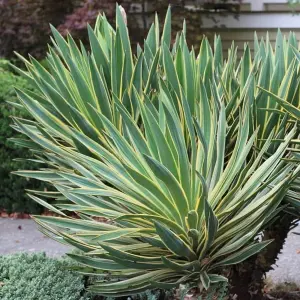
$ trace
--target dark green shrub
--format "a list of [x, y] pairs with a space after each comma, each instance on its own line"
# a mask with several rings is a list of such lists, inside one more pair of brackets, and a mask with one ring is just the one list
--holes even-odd
[[44, 253], [34, 254], [27, 254], [23, 253], [6, 256], [0, 256], [0, 299], [3, 300], [89, 300], [88, 296], [81, 296], [84, 292], [84, 280], [83, 276], [73, 273], [65, 268], [70, 264], [70, 260], [62, 259], [59, 260], [46, 257]]
[[39, 189], [44, 187], [40, 182], [19, 177], [11, 174], [12, 171], [20, 169], [30, 169], [34, 168], [34, 163], [27, 161], [14, 160], [17, 158], [26, 158], [30, 157], [29, 151], [18, 147], [8, 140], [10, 138], [19, 136], [10, 126], [11, 122], [10, 115], [14, 115], [18, 117], [27, 117], [26, 113], [19, 111], [6, 102], [9, 101], [13, 102], [17, 101], [15, 94], [14, 87], [25, 89], [31, 88], [24, 79], [16, 75], [9, 70], [8, 62], [4, 60], [0, 60], [0, 210], [4, 209], [9, 212], [17, 212], [38, 213], [42, 211], [41, 207], [25, 195], [25, 189]]
[[[94, 297], [90, 294], [85, 292], [85, 277], [80, 275], [69, 270], [68, 267], [74, 266], [74, 262], [67, 258], [56, 259], [47, 257], [44, 253], [31, 254], [25, 253], [20, 253], [4, 256], [0, 256], [0, 299], [3, 300], [97, 300], [102, 299], [110, 300], [121, 299], [128, 299], [127, 297], [118, 298]], [[147, 300], [168, 299], [169, 292], [164, 298], [160, 291], [148, 291], [128, 298], [134, 300]]]

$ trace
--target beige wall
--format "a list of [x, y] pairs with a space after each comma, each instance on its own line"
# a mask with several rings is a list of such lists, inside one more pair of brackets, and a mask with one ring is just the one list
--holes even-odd
[[[265, 39], [267, 32], [269, 33], [270, 40], [274, 46], [275, 44], [277, 32], [277, 29], [261, 29], [257, 30], [251, 29], [246, 30], [240, 29], [242, 30], [232, 29], [212, 29], [210, 30], [206, 30], [206, 34], [210, 41], [213, 41], [214, 35], [217, 34], [221, 35], [224, 52], [224, 55], [226, 55], [227, 50], [231, 45], [233, 40], [235, 41], [235, 45], [238, 46], [238, 51], [239, 57], [243, 51], [245, 43], [248, 43], [252, 51], [254, 47], [254, 31], [256, 31], [259, 39], [262, 37]], [[288, 29], [280, 30], [284, 35], [288, 36], [289, 32], [292, 31], [296, 33], [296, 37], [300, 42], [300, 28], [292, 28]]]
[[228, 48], [231, 46], [233, 39], [238, 49], [239, 57], [243, 51], [245, 42], [249, 44], [252, 51], [254, 47], [254, 32], [256, 32], [259, 39], [262, 37], [266, 38], [267, 31], [269, 34], [270, 40], [274, 46], [275, 44], [278, 28], [279, 28], [284, 35], [288, 36], [289, 32], [291, 31], [295, 32], [298, 40], [300, 40], [300, 5], [294, 6], [294, 11], [292, 11], [290, 6], [283, 0], [243, 0], [240, 11], [238, 16], [227, 14], [216, 13], [213, 20], [206, 20], [207, 16], [204, 16], [202, 29], [212, 42], [215, 33], [220, 34], [222, 38], [224, 52], [225, 56]]
[[[220, 34], [222, 38], [224, 53], [226, 55], [228, 49], [231, 45], [233, 40], [235, 41], [235, 45], [238, 46], [238, 54], [240, 55], [243, 51], [245, 42], [248, 42], [252, 50], [253, 48], [254, 32], [256, 31], [259, 37], [265, 37], [268, 31], [272, 43], [275, 44], [276, 37], [278, 28], [281, 28], [282, 33], [287, 35], [291, 31], [295, 32], [298, 40], [300, 40], [300, 5], [294, 7], [295, 11], [291, 11], [291, 7], [287, 4], [287, 0], [242, 0], [239, 14], [231, 14], [228, 12], [216, 12], [214, 11], [210, 13], [199, 11], [202, 24], [199, 28], [199, 34], [204, 33], [212, 42], [215, 33]], [[188, 0], [184, 3], [191, 9], [195, 9], [194, 1], [189, 2]], [[136, 22], [143, 22], [138, 18], [136, 18]], [[148, 23], [151, 23], [152, 19], [148, 18]], [[297, 10], [299, 13], [293, 13]], [[151, 11], [150, 7], [146, 8]], [[198, 43], [198, 39], [194, 43]], [[138, 7], [134, 8], [138, 10]], [[199, 35], [199, 41], [201, 38]]]

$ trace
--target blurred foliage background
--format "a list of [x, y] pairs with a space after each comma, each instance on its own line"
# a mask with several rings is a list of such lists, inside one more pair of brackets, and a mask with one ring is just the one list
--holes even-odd
[[[110, 21], [114, 20], [116, 1], [108, 0], [104, 1], [94, 0], [66, 0], [62, 1], [46, 0], [0, 0], [0, 57], [15, 58], [13, 51], [16, 51], [23, 55], [31, 54], [42, 59], [49, 41], [49, 23], [57, 27], [61, 33], [66, 34], [70, 32], [73, 37], [86, 41], [86, 23], [93, 25], [99, 12], [104, 12]], [[128, 21], [128, 25], [131, 37], [134, 43], [142, 43], [146, 31], [154, 16], [155, 12], [164, 15], [169, 3], [172, 7], [174, 32], [181, 27], [184, 17], [187, 21], [187, 25], [189, 30], [189, 37], [196, 45], [195, 41], [201, 40], [201, 14], [205, 12], [206, 14], [211, 13], [215, 10], [238, 12], [240, 0], [231, 1], [227, 3], [227, 0], [218, 1], [212, 0], [205, 1], [197, 0], [188, 1], [180, 0], [173, 0], [169, 1], [161, 0], [137, 0], [133, 1], [125, 0], [119, 0], [118, 3], [122, 5], [129, 14]], [[197, 9], [189, 9], [187, 4], [193, 5]]]

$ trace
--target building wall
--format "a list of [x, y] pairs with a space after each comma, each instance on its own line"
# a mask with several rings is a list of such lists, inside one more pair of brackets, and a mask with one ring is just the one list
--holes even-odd
[[[214, 30], [214, 29], [206, 31], [205, 34], [209, 39], [212, 42], [215, 34], [219, 34], [222, 38], [222, 42], [224, 55], [226, 58], [228, 50], [231, 46], [233, 41], [238, 48], [237, 53], [239, 57], [243, 54], [243, 50], [246, 43], [250, 46], [251, 51], [253, 52], [254, 46], [254, 33], [255, 31], [260, 41], [261, 37], [265, 39], [268, 33], [270, 41], [274, 47], [278, 30], [271, 28], [261, 28], [259, 29], [226, 29]], [[282, 30], [281, 29], [282, 34], [288, 37], [290, 31], [296, 32], [296, 37], [300, 42], [300, 29], [296, 28], [287, 28]]]
[[[227, 49], [231, 46], [233, 39], [238, 47], [238, 55], [242, 53], [245, 43], [249, 43], [251, 49], [253, 50], [254, 32], [256, 32], [259, 38], [264, 37], [269, 33], [270, 41], [275, 45], [276, 35], [279, 28], [283, 34], [288, 35], [290, 31], [295, 32], [298, 39], [300, 40], [300, 5], [294, 7], [293, 11], [287, 0], [242, 0], [238, 13], [231, 13], [227, 11], [217, 11], [213, 9], [210, 11], [202, 10], [195, 6], [195, 0], [191, 1], [185, 0], [186, 8], [197, 12], [202, 23], [199, 27], [199, 33], [195, 30], [189, 34], [196, 37], [193, 40], [194, 45], [197, 49], [202, 38], [202, 34], [206, 35], [212, 42], [215, 34], [220, 34], [223, 42], [224, 54], [226, 57]], [[138, 24], [140, 28], [149, 27], [153, 21], [155, 8], [148, 3], [143, 9], [141, 3], [131, 4], [131, 12], [134, 16], [134, 22]], [[197, 0], [199, 4], [207, 3], [206, 0]], [[237, 3], [235, 0], [231, 3]]]
[[283, 34], [288, 35], [290, 31], [295, 32], [298, 39], [300, 40], [300, 19], [299, 6], [295, 7], [295, 11], [288, 5], [287, 1], [281, 0], [244, 0], [242, 3], [239, 14], [233, 14], [221, 12], [215, 12], [211, 15], [202, 14], [202, 29], [211, 41], [214, 35], [219, 33], [222, 38], [225, 55], [233, 40], [238, 47], [238, 54], [242, 53], [245, 44], [247, 41], [253, 51], [254, 32], [256, 32], [259, 38], [263, 37], [265, 38], [268, 32], [271, 43], [275, 44], [276, 36], [279, 28]]

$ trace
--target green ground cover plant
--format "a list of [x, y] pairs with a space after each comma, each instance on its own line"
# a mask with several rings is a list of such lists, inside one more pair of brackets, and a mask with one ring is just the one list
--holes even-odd
[[4, 256], [0, 256], [0, 298], [3, 300], [61, 300], [89, 300], [92, 298], [84, 296], [84, 277], [66, 269], [72, 265], [69, 259], [55, 259], [47, 257], [44, 253], [32, 254], [20, 253], [22, 254], [16, 254]]

